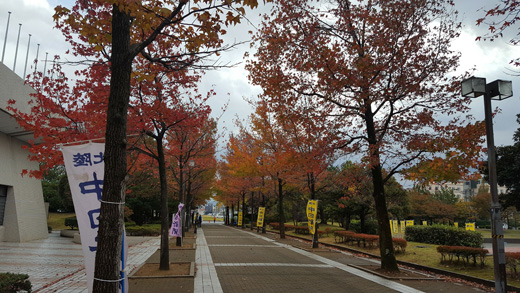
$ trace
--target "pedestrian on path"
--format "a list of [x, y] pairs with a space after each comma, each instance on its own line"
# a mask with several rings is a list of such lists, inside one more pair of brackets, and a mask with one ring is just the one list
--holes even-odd
[[214, 215], [214, 224], [216, 221], [216, 217]]
[[199, 213], [198, 218], [198, 224], [199, 228], [201, 228], [202, 222], [202, 217]]

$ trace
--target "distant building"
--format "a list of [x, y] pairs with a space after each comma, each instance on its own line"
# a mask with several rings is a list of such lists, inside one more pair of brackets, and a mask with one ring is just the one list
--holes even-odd
[[[430, 192], [430, 193], [434, 193], [443, 189], [449, 189], [453, 190], [454, 194], [461, 200], [467, 201], [477, 194], [480, 187], [483, 186], [489, 189], [489, 184], [482, 179], [476, 180], [462, 180], [455, 183], [434, 183], [426, 187], [426, 190]], [[507, 193], [507, 188], [502, 186], [498, 186], [498, 194]]]
[[0, 184], [0, 242], [23, 242], [48, 237], [46, 209], [44, 203], [41, 181], [27, 176], [22, 177], [21, 174], [23, 169], [34, 170], [39, 169], [39, 164], [28, 160], [28, 150], [21, 149], [23, 145], [28, 145], [28, 139], [34, 139], [32, 133], [23, 130], [6, 110], [8, 99], [17, 100], [16, 106], [20, 108], [27, 107], [24, 111], [29, 111], [27, 103], [33, 89], [23, 84], [25, 81], [0, 62]]
[[217, 212], [217, 210], [216, 205], [212, 204], [206, 204], [205, 209], [205, 214], [212, 214]]

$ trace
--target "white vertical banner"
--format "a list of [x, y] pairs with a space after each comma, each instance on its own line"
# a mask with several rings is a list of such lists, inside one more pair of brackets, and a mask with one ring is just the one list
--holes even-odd
[[[79, 229], [87, 277], [88, 291], [92, 293], [95, 267], [95, 256], [97, 248], [97, 237], [99, 222], [100, 207], [103, 187], [104, 171], [104, 154], [105, 144], [101, 143], [89, 143], [83, 145], [63, 146], [62, 151], [67, 174]], [[122, 263], [120, 288], [120, 292], [128, 292], [128, 283], [124, 271], [128, 247], [124, 231], [123, 236]]]

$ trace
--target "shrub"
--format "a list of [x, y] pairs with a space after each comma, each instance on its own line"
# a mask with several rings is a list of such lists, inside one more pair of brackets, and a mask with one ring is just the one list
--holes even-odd
[[294, 226], [294, 230], [296, 234], [305, 234], [305, 235], [309, 234], [309, 230], [308, 226]]
[[335, 242], [338, 243], [340, 242], [343, 243], [349, 242], [350, 240], [351, 235], [355, 234], [356, 233], [352, 231], [342, 230], [337, 230], [335, 231], [334, 232]]
[[365, 221], [365, 231], [362, 231], [361, 222], [358, 220], [352, 220], [349, 226], [349, 230], [359, 233], [376, 234], [378, 230], [378, 226], [377, 221], [369, 220]]
[[125, 226], [126, 235], [131, 236], [156, 236], [160, 235], [160, 228], [152, 228], [150, 227], [146, 228], [142, 226]]
[[0, 292], [13, 292], [24, 291], [31, 292], [32, 286], [28, 278], [30, 277], [26, 274], [3, 273], [0, 273]]
[[431, 226], [410, 226], [406, 227], [405, 238], [408, 241], [451, 246], [459, 246], [481, 248], [483, 241], [482, 235], [478, 232], [472, 231], [466, 231], [452, 226], [436, 225]]
[[78, 223], [76, 217], [67, 217], [69, 218], [65, 218], [65, 226], [67, 226], [71, 228], [72, 229], [76, 228], [78, 227]]
[[405, 239], [399, 238], [392, 238], [393, 243], [394, 245], [394, 249], [396, 253], [402, 252], [400, 253], [405, 253], [406, 248], [407, 246], [407, 242]]
[[441, 263], [446, 262], [452, 263], [455, 257], [457, 257], [457, 264], [461, 258], [464, 264], [469, 263], [470, 259], [472, 260], [474, 265], [478, 264], [477, 263], [477, 258], [479, 261], [482, 268], [485, 264], [485, 257], [488, 253], [487, 249], [471, 247], [455, 246], [448, 246], [442, 245], [437, 247], [437, 252], [441, 253]]
[[520, 265], [520, 252], [506, 252], [505, 254], [506, 262], [506, 266], [509, 270], [510, 273], [513, 278], [517, 277], [518, 273], [518, 268]]

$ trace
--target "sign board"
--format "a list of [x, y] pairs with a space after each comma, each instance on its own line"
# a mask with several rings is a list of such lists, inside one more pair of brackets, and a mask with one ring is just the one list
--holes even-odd
[[309, 232], [314, 235], [316, 230], [316, 226], [317, 210], [318, 201], [316, 200], [309, 200], [307, 206], [307, 212], [308, 224]]
[[[95, 264], [95, 257], [97, 249], [97, 237], [102, 196], [104, 173], [104, 153], [105, 145], [102, 143], [89, 143], [83, 145], [63, 146], [62, 150], [67, 176], [69, 183], [79, 229], [86, 271], [88, 291], [92, 292], [94, 278]], [[128, 247], [125, 238], [125, 233], [123, 230], [123, 240], [121, 268], [120, 292], [127, 292], [128, 288], [128, 282], [124, 271]], [[125, 204], [123, 203], [109, 203], [112, 204]]]
[[259, 207], [257, 221], [257, 227], [263, 227], [264, 222], [265, 208], [266, 207]]

